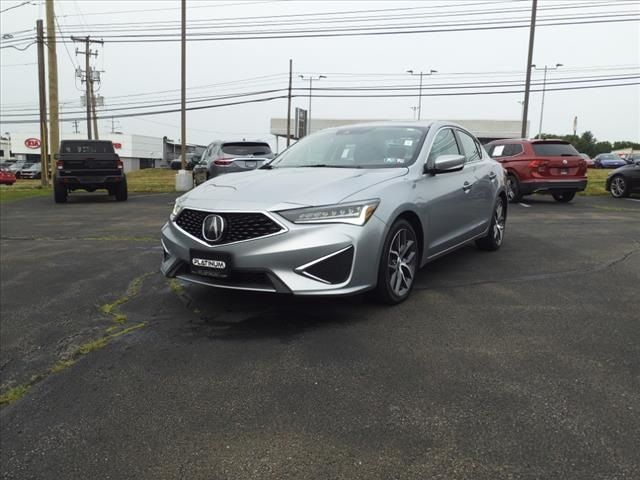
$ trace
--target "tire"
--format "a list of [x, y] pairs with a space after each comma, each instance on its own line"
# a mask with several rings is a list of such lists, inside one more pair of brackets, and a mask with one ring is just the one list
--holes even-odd
[[567, 203], [571, 201], [575, 196], [576, 192], [555, 192], [551, 194], [555, 200], [561, 203]]
[[519, 182], [516, 176], [512, 174], [508, 174], [507, 181], [507, 195], [509, 202], [513, 203], [517, 203], [521, 201], [522, 197], [521, 191], [520, 187]]
[[629, 196], [630, 194], [629, 184], [623, 176], [618, 174], [613, 176], [610, 183], [610, 192], [613, 198], [624, 198]]
[[115, 198], [118, 201], [126, 201], [128, 198], [128, 191], [126, 177], [124, 177], [122, 182], [121, 182], [114, 188], [114, 192]]
[[65, 203], [67, 200], [68, 196], [68, 192], [66, 188], [57, 181], [57, 179], [54, 179], [54, 197], [55, 203]]
[[476, 244], [477, 248], [487, 251], [495, 251], [499, 249], [503, 242], [506, 225], [507, 210], [505, 200], [500, 196], [493, 210], [491, 222], [486, 236], [476, 240]]
[[[385, 240], [379, 264], [377, 286], [373, 293], [376, 301], [389, 305], [399, 304], [408, 298], [413, 288], [419, 265], [419, 248], [417, 236], [411, 224], [407, 220], [398, 219], [392, 226]], [[400, 265], [397, 259], [401, 259]]]

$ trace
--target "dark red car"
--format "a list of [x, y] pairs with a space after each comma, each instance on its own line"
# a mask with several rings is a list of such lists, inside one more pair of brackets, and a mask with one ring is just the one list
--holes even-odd
[[16, 176], [8, 169], [3, 169], [0, 169], [0, 184], [13, 185], [16, 181]]
[[502, 164], [508, 175], [508, 193], [510, 201], [517, 202], [521, 200], [522, 196], [540, 192], [550, 193], [557, 202], [568, 202], [572, 200], [577, 192], [585, 190], [587, 183], [587, 164], [574, 147], [568, 142], [561, 140], [535, 140], [509, 139], [493, 141], [484, 146], [490, 156]]

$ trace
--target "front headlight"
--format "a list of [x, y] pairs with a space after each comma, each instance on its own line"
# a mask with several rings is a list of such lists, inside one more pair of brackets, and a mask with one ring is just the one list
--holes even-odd
[[277, 213], [293, 223], [300, 224], [325, 223], [344, 223], [363, 226], [366, 223], [376, 210], [380, 202], [378, 198], [366, 201], [304, 208], [281, 211]]
[[182, 197], [178, 197], [175, 202], [174, 205], [172, 212], [170, 215], [170, 220], [173, 221], [178, 216], [181, 211], [183, 207], [182, 205], [183, 201], [182, 202]]

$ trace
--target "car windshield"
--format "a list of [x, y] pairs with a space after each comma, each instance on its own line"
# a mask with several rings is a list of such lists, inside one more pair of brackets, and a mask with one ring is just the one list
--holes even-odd
[[533, 143], [533, 148], [536, 155], [545, 156], [578, 156], [578, 153], [572, 145], [568, 143], [552, 143], [549, 142], [545, 143]]
[[605, 154], [601, 156], [601, 159], [606, 160], [617, 160], [621, 159], [617, 156], [613, 154]]
[[287, 167], [324, 167], [347, 168], [386, 168], [405, 167], [412, 164], [416, 159], [425, 138], [427, 128], [392, 126], [383, 126], [377, 127], [364, 126], [319, 132], [300, 141], [284, 152], [278, 158], [272, 165], [276, 168]]

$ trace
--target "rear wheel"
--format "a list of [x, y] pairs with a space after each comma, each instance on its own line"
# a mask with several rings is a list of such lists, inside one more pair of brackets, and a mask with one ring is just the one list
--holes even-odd
[[630, 193], [629, 190], [629, 186], [624, 177], [620, 175], [615, 175], [611, 180], [610, 187], [610, 191], [611, 195], [615, 198], [621, 198], [628, 197]]
[[522, 198], [522, 196], [520, 187], [519, 182], [515, 175], [509, 174], [507, 178], [507, 192], [508, 200], [512, 203], [518, 203]]
[[68, 193], [67, 188], [63, 185], [56, 179], [54, 179], [54, 197], [55, 203], [64, 203], [67, 201]]
[[555, 200], [562, 203], [566, 203], [571, 201], [575, 196], [576, 192], [555, 192], [551, 194]]
[[388, 305], [392, 305], [400, 303], [407, 299], [414, 285], [414, 281], [419, 265], [418, 253], [419, 251], [417, 237], [412, 225], [404, 219], [399, 219], [393, 225], [388, 234], [384, 244], [380, 260], [377, 287], [375, 291], [377, 300]]
[[114, 188], [114, 192], [116, 200], [119, 201], [126, 201], [128, 197], [128, 193], [126, 177], [124, 177], [122, 181]]
[[479, 249], [487, 251], [494, 251], [500, 248], [503, 241], [506, 224], [506, 205], [504, 200], [501, 196], [496, 203], [487, 235], [475, 241], [476, 245]]

